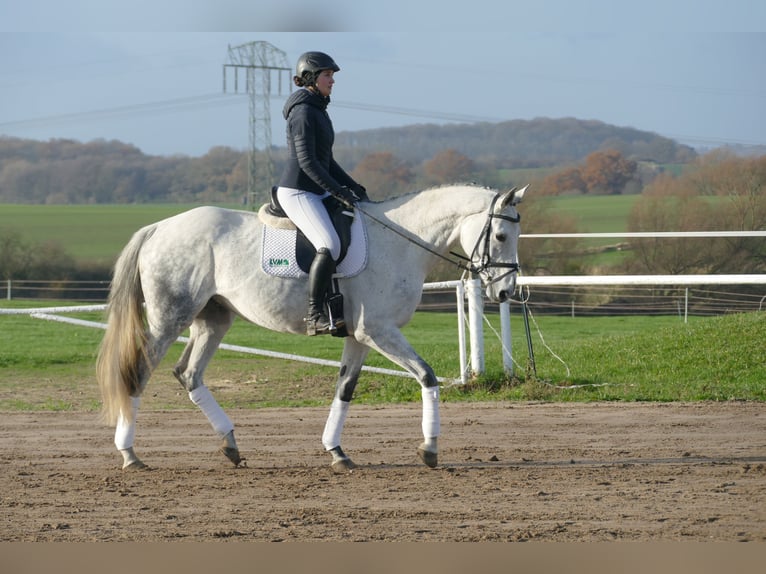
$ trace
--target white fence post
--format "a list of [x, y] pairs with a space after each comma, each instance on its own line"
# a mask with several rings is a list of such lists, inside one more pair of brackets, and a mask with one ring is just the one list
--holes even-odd
[[502, 352], [504, 372], [509, 375], [513, 375], [514, 371], [512, 353], [512, 335], [510, 317], [510, 304], [507, 300], [499, 304], [501, 331]]
[[12, 298], [12, 281], [9, 277], [9, 279], [7, 279], [7, 299], [9, 302]]
[[477, 278], [466, 280], [467, 286], [469, 331], [471, 352], [471, 367], [473, 374], [481, 374], [485, 371], [484, 354], [483, 319], [483, 297], [481, 281]]
[[468, 376], [467, 371], [467, 357], [465, 341], [466, 341], [465, 330], [465, 290], [463, 282], [459, 281], [456, 286], [457, 312], [459, 348], [460, 378], [462, 384], [466, 384]]

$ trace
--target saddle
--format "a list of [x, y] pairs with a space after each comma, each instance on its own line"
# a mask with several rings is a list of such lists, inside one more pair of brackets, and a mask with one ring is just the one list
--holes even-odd
[[[315, 249], [305, 236], [286, 215], [279, 204], [275, 186], [272, 190], [270, 202], [262, 205], [258, 213], [260, 220], [263, 224], [261, 263], [262, 270], [269, 275], [292, 279], [307, 278], [310, 267], [316, 253]], [[331, 321], [341, 317], [343, 312], [343, 300], [339, 288], [338, 279], [352, 277], [358, 274], [366, 267], [368, 254], [366, 228], [361, 214], [356, 214], [333, 197], [329, 197], [323, 200], [341, 242], [341, 252], [326, 301]], [[331, 333], [338, 337], [348, 336], [344, 327]]]
[[[291, 222], [279, 203], [277, 195], [277, 187], [271, 187], [270, 203], [264, 204], [259, 212], [260, 219], [266, 225], [271, 225], [281, 229], [295, 230], [296, 234], [295, 243], [295, 262], [303, 273], [308, 273], [310, 267], [316, 253], [315, 249], [302, 232]], [[337, 262], [338, 266], [345, 259], [351, 242], [352, 234], [351, 229], [355, 216], [354, 212], [330, 195], [323, 202], [341, 242], [341, 251]]]

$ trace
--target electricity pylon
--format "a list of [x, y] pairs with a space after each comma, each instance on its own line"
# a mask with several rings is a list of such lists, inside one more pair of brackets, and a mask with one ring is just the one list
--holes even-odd
[[[291, 92], [291, 69], [287, 63], [286, 53], [266, 41], [258, 41], [228, 48], [228, 63], [223, 66], [223, 92], [227, 93], [227, 76], [233, 72], [233, 93], [241, 93], [240, 80], [240, 71], [244, 72], [245, 81], [244, 90], [249, 96], [249, 144], [248, 167], [248, 189], [247, 200], [251, 209], [257, 209], [260, 204], [268, 200], [270, 187], [274, 182], [273, 174], [270, 99], [274, 95], [282, 96], [282, 90], [285, 85]], [[273, 93], [274, 76], [277, 76], [276, 87], [277, 94]], [[259, 159], [258, 149], [264, 150]]]

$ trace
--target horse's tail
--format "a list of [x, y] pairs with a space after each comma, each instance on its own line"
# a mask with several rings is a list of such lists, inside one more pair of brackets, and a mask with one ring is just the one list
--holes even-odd
[[147, 340], [145, 312], [143, 306], [143, 294], [138, 265], [138, 258], [142, 245], [154, 233], [156, 226], [152, 225], [143, 228], [135, 233], [120, 255], [115, 265], [107, 307], [108, 325], [101, 343], [96, 363], [96, 374], [102, 397], [102, 419], [108, 424], [115, 426], [122, 411], [127, 419], [132, 416], [131, 396], [139, 396], [141, 384], [140, 378], [149, 366], [146, 348]]

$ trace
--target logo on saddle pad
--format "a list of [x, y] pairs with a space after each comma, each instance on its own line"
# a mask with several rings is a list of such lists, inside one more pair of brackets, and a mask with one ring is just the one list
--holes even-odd
[[[313, 247], [289, 220], [272, 216], [263, 207], [259, 212], [259, 219], [263, 223], [261, 265], [264, 272], [273, 276], [288, 278], [306, 278], [315, 253]], [[345, 256], [338, 264], [335, 277], [352, 277], [358, 274], [366, 267], [368, 256], [367, 234], [363, 216], [357, 212], [351, 225], [351, 239]]]

